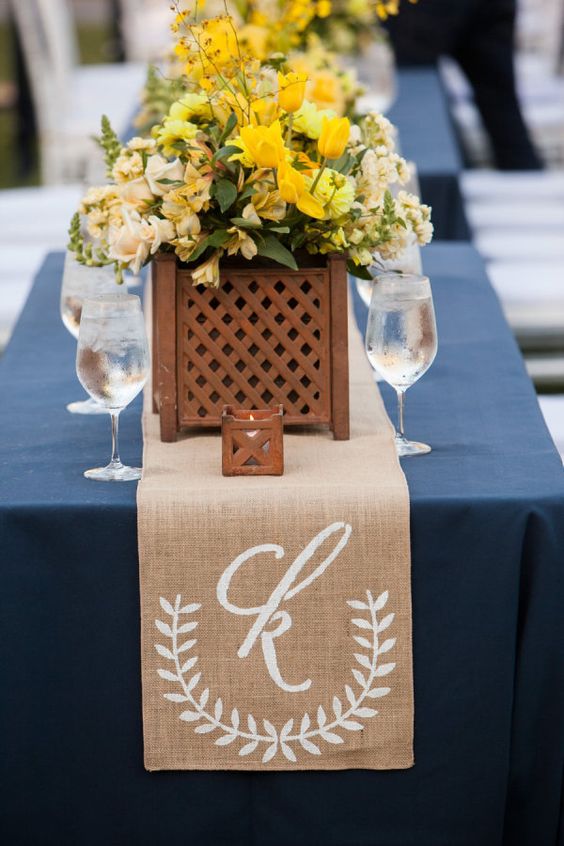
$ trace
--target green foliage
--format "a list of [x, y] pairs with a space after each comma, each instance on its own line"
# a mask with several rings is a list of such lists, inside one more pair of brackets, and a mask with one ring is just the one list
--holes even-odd
[[257, 243], [258, 255], [271, 259], [282, 265], [286, 266], [294, 270], [299, 269], [293, 255], [286, 247], [284, 247], [274, 235], [257, 236]]
[[104, 151], [104, 158], [106, 166], [106, 175], [111, 179], [113, 167], [120, 153], [122, 146], [120, 141], [117, 135], [111, 126], [109, 119], [106, 115], [103, 115], [101, 121], [101, 135], [96, 139], [99, 145]]

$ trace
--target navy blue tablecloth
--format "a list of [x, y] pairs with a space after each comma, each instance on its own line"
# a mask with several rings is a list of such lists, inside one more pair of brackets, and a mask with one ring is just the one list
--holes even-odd
[[459, 183], [459, 178], [463, 165], [458, 143], [449, 112], [447, 100], [438, 72], [431, 68], [403, 69], [398, 70], [398, 96], [388, 115], [390, 119], [399, 129], [402, 155], [417, 164], [423, 201], [432, 206], [436, 240], [469, 240], [470, 232], [464, 210], [464, 205]]
[[[70, 416], [63, 405], [81, 394], [74, 372], [74, 344], [56, 313], [63, 256], [48, 257], [0, 367], [0, 842], [9, 846], [379, 846], [556, 846], [559, 837], [564, 741], [564, 471], [543, 423], [532, 388], [477, 255], [470, 246], [437, 244], [424, 251], [426, 268], [433, 279], [441, 347], [435, 365], [407, 396], [407, 433], [432, 443], [433, 454], [404, 461], [410, 491], [413, 571], [415, 707], [415, 768], [398, 772], [193, 773], [144, 771], [142, 753], [139, 624], [135, 484], [102, 485], [82, 479], [81, 471], [106, 459], [110, 443], [107, 418]], [[138, 405], [123, 414], [123, 458], [133, 463], [142, 456]]]

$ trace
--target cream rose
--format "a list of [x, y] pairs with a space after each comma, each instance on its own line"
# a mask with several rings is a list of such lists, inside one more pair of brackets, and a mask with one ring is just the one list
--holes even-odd
[[133, 273], [137, 274], [149, 255], [150, 241], [147, 235], [147, 224], [135, 213], [129, 214], [124, 210], [122, 214], [123, 220], [123, 226], [111, 226], [109, 232], [109, 244], [108, 255], [113, 259], [129, 266]]
[[152, 203], [155, 198], [144, 176], [124, 183], [122, 183], [118, 186], [118, 193], [122, 201], [136, 210], [141, 210], [145, 207], [147, 203]]
[[184, 167], [179, 159], [169, 162], [159, 154], [155, 154], [148, 159], [145, 171], [145, 177], [152, 192], [157, 196], [163, 196], [176, 187], [170, 182], [163, 183], [162, 180], [168, 180], [182, 182], [184, 173]]

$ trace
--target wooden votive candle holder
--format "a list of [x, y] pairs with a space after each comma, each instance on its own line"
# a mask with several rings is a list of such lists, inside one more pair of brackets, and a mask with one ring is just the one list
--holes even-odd
[[224, 476], [233, 476], [282, 475], [284, 471], [283, 452], [283, 406], [279, 405], [277, 409], [256, 410], [238, 409], [225, 405], [222, 414], [222, 471]]

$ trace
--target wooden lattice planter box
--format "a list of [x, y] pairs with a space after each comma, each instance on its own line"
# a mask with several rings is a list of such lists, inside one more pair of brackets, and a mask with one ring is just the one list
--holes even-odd
[[219, 291], [193, 286], [190, 270], [178, 263], [172, 254], [164, 253], [156, 256], [153, 272], [153, 371], [154, 409], [160, 416], [162, 441], [174, 441], [179, 430], [193, 427], [220, 426], [223, 405], [249, 409], [284, 405], [284, 426], [323, 424], [332, 429], [335, 439], [346, 440], [349, 436], [348, 345], [347, 324], [347, 277], [344, 259], [340, 256], [316, 257], [316, 266], [302, 267], [296, 271], [272, 265], [268, 267], [245, 261], [237, 265], [227, 265], [221, 270], [222, 283]]

